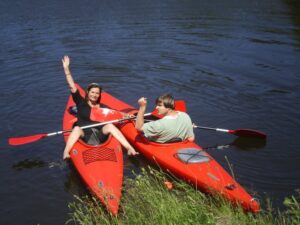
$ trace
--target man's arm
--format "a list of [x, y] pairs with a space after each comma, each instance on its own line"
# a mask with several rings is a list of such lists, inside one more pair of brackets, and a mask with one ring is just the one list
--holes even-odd
[[147, 103], [147, 99], [143, 97], [139, 99], [138, 102], [140, 106], [139, 109], [137, 116], [135, 128], [139, 131], [143, 131], [142, 126], [143, 128], [144, 122], [144, 116], [146, 109]]

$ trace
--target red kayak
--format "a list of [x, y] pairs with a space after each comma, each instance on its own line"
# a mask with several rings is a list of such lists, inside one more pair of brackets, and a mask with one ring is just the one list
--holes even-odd
[[[71, 159], [75, 167], [86, 184], [87, 186], [114, 216], [118, 213], [123, 180], [123, 158], [122, 147], [118, 141], [113, 137], [111, 135], [105, 143], [98, 145], [89, 145], [80, 140], [73, 146], [70, 152]], [[74, 123], [77, 119], [70, 109], [75, 105], [71, 96], [70, 96], [64, 113], [63, 124], [63, 129], [68, 130], [72, 129]], [[65, 141], [67, 141], [70, 133], [65, 133], [64, 136]], [[80, 92], [84, 97], [85, 92], [80, 88]]]
[[[163, 169], [195, 186], [199, 190], [203, 192], [221, 196], [230, 201], [234, 206], [239, 205], [247, 212], [251, 212], [256, 213], [260, 211], [260, 205], [253, 197], [249, 195], [243, 187], [234, 180], [224, 168], [218, 163], [206, 152], [199, 146], [196, 143], [187, 141], [167, 144], [162, 144], [151, 142], [142, 136], [135, 128], [134, 121], [128, 121], [125, 123], [119, 123], [119, 128], [131, 144], [149, 160], [154, 163], [159, 165]], [[117, 110], [128, 112], [136, 112], [136, 110], [131, 106], [121, 101], [106, 93], [102, 97], [102, 103]]]

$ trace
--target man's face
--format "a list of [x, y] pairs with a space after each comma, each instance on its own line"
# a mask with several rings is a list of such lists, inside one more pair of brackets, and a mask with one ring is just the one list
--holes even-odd
[[161, 115], [166, 115], [169, 111], [169, 109], [165, 107], [163, 103], [161, 102], [159, 102], [156, 106], [157, 111], [158, 109], [158, 114]]

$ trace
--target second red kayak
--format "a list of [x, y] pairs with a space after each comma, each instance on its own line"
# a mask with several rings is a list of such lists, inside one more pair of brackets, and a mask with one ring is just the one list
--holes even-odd
[[[144, 138], [135, 128], [134, 121], [127, 121], [129, 122], [118, 124], [120, 129], [129, 142], [149, 160], [154, 163], [159, 165], [163, 169], [195, 186], [199, 190], [203, 192], [218, 195], [230, 201], [234, 205], [239, 205], [247, 212], [251, 212], [256, 213], [260, 211], [260, 206], [257, 200], [250, 195], [224, 168], [199, 146], [196, 143], [187, 141], [167, 144], [162, 144], [151, 142]], [[102, 95], [102, 102], [106, 105], [120, 111], [129, 112], [137, 112], [133, 107], [106, 93], [105, 95]]]

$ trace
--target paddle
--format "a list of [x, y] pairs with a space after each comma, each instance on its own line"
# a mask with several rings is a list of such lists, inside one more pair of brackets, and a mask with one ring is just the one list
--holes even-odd
[[182, 111], [182, 112], [186, 112], [187, 111], [185, 101], [183, 100], [176, 100], [175, 103], [175, 110]]
[[[63, 131], [59, 131], [50, 133], [43, 134], [39, 134], [23, 137], [17, 137], [9, 138], [8, 142], [9, 142], [10, 145], [21, 145], [34, 142], [44, 138], [61, 134], [68, 132], [70, 132], [73, 130], [61, 130]], [[86, 129], [90, 128], [104, 125], [112, 123], [116, 123], [121, 122], [127, 120], [135, 119], [137, 117], [135, 116], [136, 117], [131, 117], [114, 120], [98, 123], [85, 126], [82, 126], [81, 129]], [[152, 114], [153, 113], [147, 113], [143, 115], [146, 116], [148, 116]]]
[[228, 133], [231, 134], [241, 137], [252, 137], [266, 139], [267, 135], [264, 133], [263, 132], [251, 129], [239, 129], [233, 130], [218, 128], [205, 127], [201, 126], [194, 125], [194, 128], [200, 129], [211, 130]]
[[[233, 134], [240, 137], [252, 137], [266, 139], [266, 134], [260, 131], [255, 130], [251, 129], [242, 129], [232, 130], [217, 128], [204, 127], [200, 126], [194, 125], [194, 128], [202, 129], [211, 130], [229, 133], [229, 134]], [[175, 100], [175, 110], [186, 112], [186, 108], [185, 101], [181, 100], [177, 100], [176, 102]], [[161, 117], [156, 115], [157, 111], [158, 110], [155, 110], [156, 114], [155, 112], [154, 115], [160, 118]]]
[[[63, 131], [59, 131], [50, 133], [39, 134], [23, 137], [17, 137], [9, 138], [8, 143], [11, 145], [21, 145], [38, 141], [39, 140], [44, 138], [61, 134], [68, 132], [70, 132], [73, 130], [61, 130]], [[111, 123], [116, 123], [121, 122], [127, 120], [134, 119], [137, 117], [135, 116], [136, 117], [125, 118], [98, 123], [81, 127], [81, 129], [86, 129], [103, 125]], [[178, 100], [174, 103], [176, 104], [176, 109], [181, 110], [179, 111], [184, 111], [186, 110], [185, 103], [183, 100]], [[156, 110], [153, 112], [144, 114], [144, 116], [155, 115], [157, 114]]]

